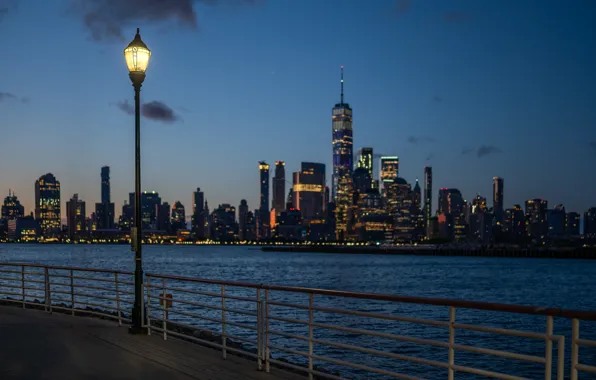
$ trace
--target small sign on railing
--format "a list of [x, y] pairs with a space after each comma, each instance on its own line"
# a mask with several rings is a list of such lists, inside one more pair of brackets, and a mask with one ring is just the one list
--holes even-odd
[[165, 300], [162, 296], [160, 299], [160, 305], [163, 307], [167, 308], [171, 308], [173, 304], [173, 299], [172, 294], [165, 294]]

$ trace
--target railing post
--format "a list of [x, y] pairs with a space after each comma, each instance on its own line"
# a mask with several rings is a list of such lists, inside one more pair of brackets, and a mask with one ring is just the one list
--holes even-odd
[[572, 331], [571, 344], [572, 348], [571, 355], [571, 367], [570, 369], [571, 373], [570, 380], [578, 380], [578, 375], [577, 366], [579, 359], [579, 347], [577, 341], [579, 338], [579, 320], [575, 318], [572, 321]]
[[74, 316], [75, 314], [75, 301], [74, 284], [73, 271], [71, 268], [70, 273], [70, 281], [71, 301], [71, 315]]
[[114, 272], [115, 291], [116, 295], [116, 301], [118, 320], [118, 325], [122, 327], [122, 322], [120, 305], [119, 286], [118, 276], [118, 272]]
[[270, 359], [269, 336], [269, 289], [265, 289], [265, 301], [263, 313], [264, 314], [263, 329], [264, 327], [263, 343], [265, 350], [265, 372], [268, 373], [270, 372]]
[[557, 374], [557, 380], [564, 380], [565, 368], [565, 337], [561, 335], [558, 341], [558, 353]]
[[448, 358], [449, 362], [448, 375], [448, 380], [454, 380], [454, 372], [453, 367], [455, 364], [455, 351], [454, 347], [455, 343], [455, 317], [456, 307], [451, 306], [449, 310], [450, 317], [449, 332], [449, 347]]
[[547, 315], [546, 340], [545, 367], [545, 371], [544, 376], [545, 380], [551, 380], [552, 374], [552, 350], [553, 346], [552, 342], [551, 337], [553, 333], [553, 317], [549, 315], [548, 317]]
[[263, 367], [262, 363], [263, 353], [263, 336], [262, 332], [263, 328], [262, 329], [263, 324], [262, 311], [262, 303], [260, 297], [260, 288], [256, 288], [256, 293], [257, 323], [257, 369], [262, 372]]
[[45, 282], [44, 280], [45, 286], [45, 301], [46, 305], [45, 306], [45, 311], [51, 313], [52, 313], [51, 302], [51, 293], [50, 280], [48, 266], [44, 267], [44, 272]]
[[227, 358], [227, 352], [226, 348], [227, 346], [226, 327], [226, 323], [225, 300], [225, 285], [221, 284], [221, 316], [222, 330], [221, 328], [222, 334], [221, 338], [222, 340], [222, 358], [225, 359]]
[[308, 345], [309, 353], [308, 358], [309, 380], [313, 380], [313, 350], [313, 308], [314, 294], [309, 292], [309, 321], [308, 325], [309, 331]]
[[168, 316], [167, 311], [166, 290], [166, 280], [164, 277], [162, 280], [162, 297], [163, 317], [163, 339], [167, 341], [167, 318]]
[[26, 307], [25, 300], [26, 302], [25, 284], [25, 280], [24, 265], [21, 265], [21, 284], [22, 302], [22, 307], [23, 309]]
[[146, 305], [147, 309], [147, 335], [151, 335], [151, 312], [150, 308], [151, 302], [151, 296], [150, 291], [151, 287], [150, 280], [151, 276], [147, 276], [147, 286], [146, 284], [147, 290], [147, 301]]

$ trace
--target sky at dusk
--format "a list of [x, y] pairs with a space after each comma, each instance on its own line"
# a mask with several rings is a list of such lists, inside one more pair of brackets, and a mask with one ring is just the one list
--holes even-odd
[[28, 212], [33, 211], [35, 179], [50, 171], [61, 183], [63, 204], [76, 192], [87, 202], [88, 213], [100, 198], [100, 166], [109, 165], [112, 171], [112, 198], [118, 211], [134, 185], [134, 117], [129, 114], [134, 95], [122, 52], [139, 26], [143, 39], [153, 53], [142, 92], [142, 178], [144, 190], [155, 190], [172, 205], [178, 199], [190, 210], [192, 192], [200, 186], [212, 209], [222, 202], [237, 205], [244, 197], [252, 209], [258, 207], [259, 190], [258, 161], [286, 160], [286, 178], [299, 169], [301, 160], [326, 163], [328, 179], [331, 174], [331, 109], [339, 100], [339, 66], [345, 65], [345, 98], [354, 111], [354, 150], [369, 145], [379, 154], [400, 156], [400, 175], [412, 183], [423, 176], [424, 165], [434, 166], [434, 208], [439, 187], [457, 187], [468, 200], [478, 192], [490, 199], [492, 176], [504, 177], [506, 207], [537, 196], [549, 200], [549, 206], [563, 202], [569, 210], [582, 212], [596, 203], [596, 2], [592, 0], [419, 1], [415, 0], [252, 0], [82, 0], [0, 0], [0, 196], [14, 189]]

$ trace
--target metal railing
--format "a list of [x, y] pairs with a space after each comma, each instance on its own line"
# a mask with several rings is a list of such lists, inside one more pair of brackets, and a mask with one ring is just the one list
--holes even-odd
[[[172, 336], [220, 349], [224, 359], [231, 353], [253, 358], [259, 370], [270, 372], [273, 366], [288, 368], [308, 375], [309, 379], [380, 378], [415, 379], [434, 377], [453, 379], [456, 373], [497, 379], [552, 378], [577, 380], [580, 374], [596, 374], [596, 355], [579, 355], [596, 347], [596, 340], [586, 338], [596, 330], [590, 322], [596, 321], [596, 312], [430, 298], [410, 297], [202, 279], [146, 273], [145, 281], [148, 334], [157, 332], [165, 339]], [[96, 315], [117, 320], [119, 324], [130, 322], [127, 315], [134, 301], [132, 272], [26, 264], [0, 264], [0, 295], [4, 301], [47, 310]], [[580, 320], [583, 327], [584, 336], [580, 338]]]

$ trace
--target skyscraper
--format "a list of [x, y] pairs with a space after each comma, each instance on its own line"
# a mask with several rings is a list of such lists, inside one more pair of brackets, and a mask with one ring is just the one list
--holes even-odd
[[590, 207], [584, 214], [584, 220], [583, 233], [585, 238], [591, 239], [596, 238], [596, 207]]
[[264, 240], [269, 237], [269, 225], [270, 215], [269, 211], [270, 206], [269, 199], [269, 170], [270, 166], [264, 161], [259, 161], [260, 181], [260, 203], [258, 219], [258, 239]]
[[424, 182], [425, 200], [424, 198], [425, 206], [425, 210], [424, 214], [427, 231], [429, 230], [432, 213], [432, 167], [428, 166], [425, 166], [424, 171]]
[[246, 200], [242, 199], [238, 208], [238, 213], [239, 235], [239, 239], [242, 241], [247, 240], [247, 235], [248, 235], [247, 231], [248, 215], [248, 205]]
[[39, 221], [42, 236], [48, 237], [55, 236], [59, 234], [61, 230], [61, 213], [60, 182], [56, 180], [55, 175], [48, 173], [39, 178], [35, 183], [35, 219]]
[[1, 210], [1, 219], [10, 220], [15, 220], [24, 217], [24, 207], [23, 207], [15, 194], [9, 190], [9, 194], [4, 200]]
[[115, 205], [111, 202], [110, 189], [110, 166], [105, 166], [101, 168], [101, 203], [96, 203], [95, 212], [97, 220], [97, 229], [110, 229], [114, 228]]
[[109, 166], [105, 166], [101, 168], [101, 202], [104, 203], [110, 203], [110, 168]]
[[302, 218], [306, 221], [311, 221], [316, 219], [320, 220], [324, 220], [325, 180], [325, 165], [321, 163], [302, 162], [300, 172], [295, 172], [293, 176], [293, 207], [301, 211]]
[[363, 168], [368, 170], [371, 179], [374, 178], [374, 169], [373, 165], [374, 161], [373, 148], [371, 147], [364, 147], [359, 150], [359, 152], [357, 164], [357, 168]]
[[193, 212], [191, 222], [191, 228], [197, 239], [205, 239], [205, 225], [206, 217], [204, 209], [204, 193], [198, 188], [193, 194]]
[[285, 161], [276, 161], [275, 166], [275, 175], [273, 179], [273, 205], [272, 205], [275, 210], [276, 215], [278, 215], [285, 210]]
[[333, 177], [332, 197], [336, 204], [336, 227], [338, 240], [343, 240], [347, 227], [347, 216], [348, 210], [352, 203], [352, 185], [353, 151], [352, 110], [348, 104], [344, 102], [344, 91], [343, 66], [341, 66], [341, 89], [340, 102], [335, 105], [332, 110], [332, 134], [333, 156]]
[[175, 233], [180, 230], [184, 230], [187, 228], [186, 221], [185, 209], [183, 205], [180, 201], [176, 201], [172, 207], [171, 211], [170, 226], [172, 232]]
[[503, 178], [497, 177], [493, 177], [493, 211], [496, 221], [501, 223], [503, 222], [504, 202], [504, 193], [503, 195], [504, 187], [504, 182]]
[[526, 231], [529, 236], [537, 240], [542, 240], [548, 231], [547, 215], [548, 203], [546, 200], [538, 199], [532, 199], [525, 202], [526, 224]]
[[380, 158], [381, 167], [380, 168], [380, 175], [381, 185], [384, 192], [386, 192], [386, 188], [399, 176], [399, 156], [384, 156]]
[[78, 194], [74, 194], [72, 198], [66, 203], [67, 225], [69, 237], [72, 238], [78, 235], [82, 234], [86, 232], [86, 218], [85, 203], [83, 200], [79, 199]]

